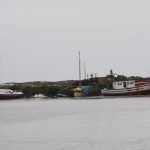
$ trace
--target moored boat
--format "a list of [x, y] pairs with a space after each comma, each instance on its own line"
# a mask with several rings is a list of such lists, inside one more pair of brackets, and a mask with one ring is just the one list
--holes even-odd
[[74, 97], [82, 97], [83, 95], [82, 88], [80, 87], [76, 87], [78, 88], [73, 89], [74, 93]]
[[140, 95], [150, 95], [150, 82], [143, 82], [127, 81], [121, 81], [117, 82], [113, 82], [113, 88], [111, 89], [102, 89], [101, 91], [102, 95], [107, 96], [125, 96]]
[[35, 98], [46, 98], [48, 97], [42, 94], [36, 94], [32, 97]]
[[17, 92], [10, 89], [0, 89], [0, 100], [11, 99], [15, 99], [23, 97], [25, 95], [21, 92]]
[[88, 95], [89, 90], [90, 86], [82, 86], [78, 87], [74, 89], [73, 88], [74, 93], [74, 97], [84, 97]]

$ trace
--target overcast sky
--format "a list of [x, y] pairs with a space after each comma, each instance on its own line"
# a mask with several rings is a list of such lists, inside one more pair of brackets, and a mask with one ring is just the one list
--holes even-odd
[[0, 69], [0, 74], [1, 82], [10, 82], [43, 81], [52, 81], [63, 80], [78, 79], [78, 51], [81, 51], [82, 67], [84, 62], [86, 63], [88, 74], [92, 73], [96, 73], [100, 76], [104, 76], [108, 74], [110, 69], [113, 69], [114, 73], [121, 74], [128, 76], [137, 75], [146, 77], [150, 75], [150, 0], [0, 0]]

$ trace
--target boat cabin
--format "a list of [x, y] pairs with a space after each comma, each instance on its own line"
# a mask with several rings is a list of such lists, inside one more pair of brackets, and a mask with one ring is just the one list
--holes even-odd
[[117, 82], [113, 82], [113, 89], [119, 89], [130, 88], [135, 87], [135, 81], [119, 81]]
[[0, 89], [0, 94], [13, 94], [13, 91], [9, 89]]

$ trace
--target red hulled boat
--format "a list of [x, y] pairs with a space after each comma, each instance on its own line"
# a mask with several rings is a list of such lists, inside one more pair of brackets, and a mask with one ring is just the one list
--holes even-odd
[[107, 96], [125, 96], [140, 95], [150, 95], [150, 82], [143, 82], [127, 81], [121, 81], [117, 82], [113, 82], [113, 88], [111, 89], [102, 89], [101, 91], [102, 95]]
[[17, 92], [9, 89], [0, 89], [0, 100], [11, 99], [15, 99], [23, 97], [25, 95], [21, 92]]

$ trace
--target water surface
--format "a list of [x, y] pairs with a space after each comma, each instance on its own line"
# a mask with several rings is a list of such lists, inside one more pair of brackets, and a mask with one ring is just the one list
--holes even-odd
[[146, 97], [144, 98], [128, 98], [106, 99], [79, 100], [73, 99], [58, 99], [36, 100], [20, 100], [0, 101], [0, 150], [150, 150], [150, 97]]

